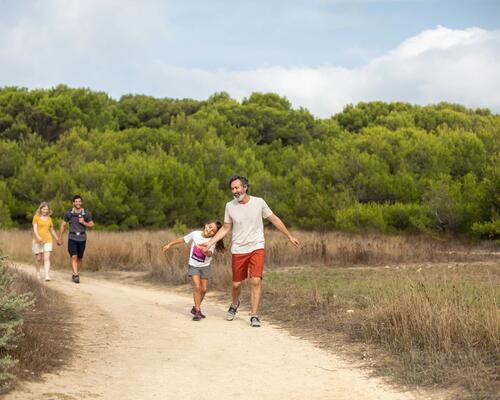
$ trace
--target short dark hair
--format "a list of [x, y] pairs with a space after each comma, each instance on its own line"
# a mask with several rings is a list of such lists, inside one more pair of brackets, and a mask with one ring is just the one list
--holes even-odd
[[73, 202], [77, 199], [82, 199], [80, 195], [74, 195], [72, 198], [72, 202]]
[[231, 185], [233, 181], [238, 180], [242, 183], [243, 186], [247, 188], [247, 194], [251, 186], [250, 185], [248, 180], [246, 177], [238, 175], [234, 175], [234, 176], [230, 178], [229, 183], [229, 187], [231, 190]]

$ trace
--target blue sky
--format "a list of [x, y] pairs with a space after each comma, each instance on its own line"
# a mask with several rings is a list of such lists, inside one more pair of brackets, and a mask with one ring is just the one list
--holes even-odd
[[320, 0], [298, 1], [220, 1], [42, 0], [0, 0], [0, 86], [51, 87], [59, 83], [105, 91], [116, 98], [126, 93], [139, 93], [162, 97], [189, 97], [203, 99], [218, 91], [226, 91], [240, 100], [254, 91], [272, 91], [288, 97], [295, 107], [304, 106], [322, 118], [340, 111], [345, 104], [371, 100], [402, 101], [424, 104], [445, 101], [457, 102], [473, 107], [488, 107], [500, 113], [500, 11], [500, 1], [368, 0], [334, 1]]

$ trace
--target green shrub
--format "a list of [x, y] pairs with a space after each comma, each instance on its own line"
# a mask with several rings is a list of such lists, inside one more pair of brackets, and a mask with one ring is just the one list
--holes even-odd
[[481, 238], [500, 239], [500, 219], [496, 218], [491, 221], [481, 223], [477, 222], [473, 224], [472, 229], [473, 234]]
[[173, 228], [172, 228], [175, 233], [179, 235], [185, 235], [188, 229], [186, 225], [182, 221], [177, 219]]
[[12, 274], [4, 264], [4, 260], [0, 258], [0, 393], [6, 392], [9, 388], [13, 377], [11, 371], [17, 361], [11, 357], [10, 352], [16, 347], [16, 343], [20, 334], [20, 327], [23, 322], [22, 313], [25, 308], [31, 305], [33, 301], [31, 294], [27, 293], [23, 294], [18, 294], [13, 290], [12, 285], [14, 279]]
[[383, 205], [382, 210], [383, 216], [388, 226], [396, 230], [424, 231], [431, 223], [428, 213], [428, 211], [424, 206], [413, 203], [396, 203], [394, 204], [389, 204]]
[[387, 224], [384, 219], [381, 205], [374, 203], [363, 204], [357, 203], [352, 206], [337, 211], [336, 216], [336, 220], [337, 228], [341, 230], [352, 232], [371, 231], [369, 230], [385, 232], [387, 229]]

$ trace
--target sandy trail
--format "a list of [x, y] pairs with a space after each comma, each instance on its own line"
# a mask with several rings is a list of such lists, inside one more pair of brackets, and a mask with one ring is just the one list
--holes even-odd
[[235, 321], [224, 321], [226, 307], [208, 299], [204, 304], [204, 312], [208, 317], [200, 322], [192, 322], [189, 313], [193, 301], [189, 296], [155, 288], [119, 283], [108, 280], [91, 278], [84, 274], [80, 285], [72, 284], [69, 273], [54, 273], [50, 286], [67, 295], [76, 309], [75, 320], [78, 332], [74, 357], [68, 366], [56, 374], [45, 374], [42, 381], [26, 383], [7, 395], [5, 399], [65, 399], [218, 399], [273, 399], [301, 399], [369, 400], [424, 399], [419, 394], [398, 391], [367, 375], [339, 357], [318, 348], [306, 341], [292, 336], [265, 321], [261, 328], [249, 328], [247, 312], [239, 312]]

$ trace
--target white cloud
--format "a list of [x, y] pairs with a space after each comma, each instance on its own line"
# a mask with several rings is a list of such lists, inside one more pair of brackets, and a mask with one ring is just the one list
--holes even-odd
[[[190, 41], [197, 38], [180, 37], [175, 22], [180, 17], [172, 2], [143, 1], [138, 8], [132, 0], [91, 0], [84, 2], [73, 0], [37, 0], [30, 3], [31, 14], [6, 23], [0, 21], [0, 86], [13, 85], [31, 87], [48, 87], [62, 83], [105, 91], [116, 97], [128, 93], [142, 93], [162, 97], [189, 97], [204, 99], [216, 92], [225, 91], [239, 100], [255, 91], [278, 93], [289, 98], [295, 107], [304, 106], [322, 118], [340, 111], [346, 104], [372, 100], [397, 101], [425, 104], [443, 101], [457, 102], [471, 107], [487, 107], [500, 113], [500, 30], [490, 31], [478, 28], [450, 29], [440, 26], [420, 33], [406, 40], [387, 53], [371, 60], [361, 66], [349, 68], [332, 65], [318, 67], [279, 65], [246, 70], [223, 68], [216, 69], [186, 68], [181, 65], [203, 65], [202, 60], [211, 53], [211, 48], [189, 50]], [[227, 54], [228, 59], [241, 53]]]
[[435, 29], [425, 31], [405, 41], [399, 46], [395, 52], [396, 56], [408, 57], [417, 56], [428, 51], [431, 51], [436, 49], [443, 50], [449, 49], [455, 46], [459, 46], [469, 44], [476, 44], [481, 42], [485, 35], [485, 31], [478, 28], [472, 28], [464, 30], [451, 30], [441, 26], [439, 26]]
[[346, 104], [372, 100], [395, 101], [407, 101], [412, 103], [425, 104], [443, 101], [456, 102], [471, 107], [487, 107], [500, 112], [500, 31], [488, 31], [477, 28], [462, 30], [452, 30], [440, 26], [435, 29], [425, 31], [405, 41], [394, 50], [383, 56], [375, 59], [360, 68], [346, 68], [327, 66], [318, 68], [296, 67], [274, 67], [245, 71], [208, 71], [193, 69], [183, 69], [166, 66], [156, 66], [150, 72], [157, 78], [155, 88], [151, 87], [151, 92], [158, 96], [172, 91], [180, 96], [203, 98], [216, 91], [225, 90], [238, 99], [247, 96], [253, 91], [276, 92], [289, 98], [295, 106], [304, 106], [319, 116], [325, 117], [341, 110]]

